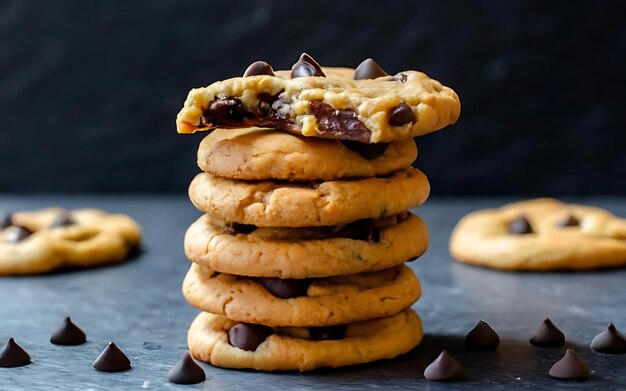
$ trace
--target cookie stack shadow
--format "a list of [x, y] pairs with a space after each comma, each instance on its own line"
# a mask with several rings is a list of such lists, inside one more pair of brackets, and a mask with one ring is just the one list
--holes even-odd
[[183, 292], [189, 303], [203, 311], [192, 323], [188, 336], [189, 350], [195, 358], [220, 367], [265, 370], [309, 370], [320, 367], [337, 367], [395, 357], [409, 351], [419, 344], [423, 335], [419, 317], [410, 307], [421, 296], [420, 284], [412, 270], [403, 263], [423, 255], [428, 245], [428, 234], [424, 222], [409, 210], [422, 204], [429, 195], [429, 185], [424, 173], [410, 166], [418, 154], [413, 138], [383, 144], [365, 144], [299, 136], [269, 129], [216, 129], [202, 141], [198, 151], [198, 163], [203, 172], [197, 175], [190, 185], [189, 194], [194, 205], [205, 214], [190, 226], [185, 237], [185, 251], [192, 264], [183, 284]]

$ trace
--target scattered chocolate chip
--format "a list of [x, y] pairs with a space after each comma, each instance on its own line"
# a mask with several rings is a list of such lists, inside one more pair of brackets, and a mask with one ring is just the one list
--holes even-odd
[[258, 75], [267, 75], [274, 76], [274, 72], [270, 64], [264, 61], [256, 61], [249, 66], [245, 71], [243, 77], [253, 76]]
[[579, 226], [580, 224], [580, 220], [573, 215], [569, 215], [560, 221], [558, 225], [561, 227], [572, 227]]
[[3, 229], [8, 227], [12, 225], [12, 217], [11, 213], [5, 212], [0, 212], [0, 229]]
[[365, 158], [371, 160], [376, 158], [384, 154], [388, 147], [388, 143], [381, 143], [371, 144], [363, 143], [355, 141], [342, 141], [342, 144], [351, 150], [359, 154]]
[[480, 320], [477, 324], [467, 335], [465, 341], [465, 349], [472, 351], [484, 351], [495, 350], [498, 346], [500, 342], [499, 336], [497, 334], [485, 321]]
[[410, 106], [405, 103], [401, 103], [390, 110], [389, 115], [388, 121], [389, 125], [394, 126], [402, 126], [409, 123], [415, 122], [416, 118]]
[[69, 317], [66, 317], [63, 322], [61, 326], [55, 331], [53, 333], [50, 339], [50, 343], [58, 345], [78, 345], [82, 344], [86, 342], [86, 334], [78, 326], [73, 323]]
[[388, 75], [372, 58], [368, 58], [359, 64], [355, 70], [354, 78], [355, 80], [370, 79], [374, 79], [380, 77], [386, 76]]
[[560, 379], [585, 380], [589, 379], [591, 372], [587, 364], [580, 359], [574, 350], [568, 348], [563, 358], [557, 362], [549, 369], [549, 376]]
[[50, 225], [50, 227], [64, 227], [72, 225], [76, 223], [72, 216], [72, 214], [68, 211], [64, 211], [60, 213], [55, 217]]
[[448, 381], [459, 380], [463, 378], [463, 369], [459, 363], [444, 349], [437, 358], [430, 364], [426, 368], [424, 372], [424, 376], [427, 380], [434, 381]]
[[237, 223], [228, 223], [226, 226], [226, 231], [227, 233], [232, 235], [241, 234], [249, 234], [256, 230], [257, 227], [254, 225], [243, 224]]
[[522, 215], [517, 218], [510, 223], [508, 230], [509, 234], [518, 235], [530, 234], [534, 232], [532, 227], [526, 217]]
[[321, 67], [312, 57], [305, 53], [303, 53], [300, 57], [298, 61], [292, 67], [291, 78], [304, 77], [315, 76], [326, 77]]
[[274, 332], [271, 328], [267, 326], [255, 324], [239, 323], [230, 329], [228, 333], [229, 343], [233, 346], [248, 351], [254, 351]]
[[31, 363], [31, 359], [28, 353], [19, 345], [15, 342], [13, 338], [9, 338], [9, 339], [4, 349], [0, 354], [0, 367], [4, 368], [8, 368], [19, 367], [27, 365]]
[[621, 354], [626, 353], [626, 337], [616, 329], [612, 323], [609, 323], [607, 330], [597, 335], [591, 342], [591, 348], [597, 352], [611, 354]]
[[310, 338], [313, 340], [339, 340], [345, 338], [347, 330], [347, 325], [335, 325], [337, 326], [315, 327], [310, 327], [309, 330]]
[[11, 243], [16, 243], [21, 241], [27, 238], [34, 233], [27, 228], [22, 226], [13, 225], [6, 228], [5, 235], [5, 241]]
[[129, 370], [131, 369], [131, 363], [128, 357], [112, 342], [110, 342], [93, 364], [93, 368], [101, 372], [117, 372]]
[[407, 78], [406, 74], [401, 73], [399, 74], [398, 74], [393, 77], [394, 79], [394, 80], [398, 81], [402, 83], [405, 83], [407, 79]]
[[357, 114], [351, 109], [338, 110], [327, 104], [320, 101], [311, 101], [309, 107], [312, 114], [316, 117], [318, 125], [318, 130], [322, 136], [337, 137], [346, 140], [365, 142], [369, 142], [371, 132], [358, 118]]
[[535, 346], [542, 347], [560, 347], [564, 346], [565, 342], [565, 337], [563, 333], [554, 325], [550, 319], [545, 319], [538, 327], [533, 335], [530, 339], [530, 343]]
[[274, 296], [283, 299], [306, 296], [308, 289], [313, 280], [308, 279], [285, 279], [266, 277], [260, 277], [256, 280]]
[[191, 356], [189, 352], [185, 352], [182, 357], [174, 367], [172, 367], [168, 374], [168, 378], [169, 382], [177, 384], [197, 384], [206, 381], [206, 375], [202, 367], [196, 363], [194, 359]]

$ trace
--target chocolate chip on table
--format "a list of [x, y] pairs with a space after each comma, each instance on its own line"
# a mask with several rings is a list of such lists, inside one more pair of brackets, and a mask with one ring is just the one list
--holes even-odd
[[243, 77], [253, 76], [258, 75], [267, 75], [274, 76], [274, 72], [270, 64], [264, 61], [256, 61], [249, 66], [245, 71]]
[[465, 341], [465, 349], [472, 351], [484, 351], [495, 350], [498, 346], [500, 342], [499, 336], [497, 334], [485, 321], [480, 320], [477, 324], [467, 335]]
[[128, 357], [112, 342], [110, 342], [93, 364], [93, 368], [101, 372], [119, 372], [129, 370], [131, 369], [131, 363]]
[[414, 113], [409, 105], [405, 103], [401, 103], [390, 110], [389, 115], [388, 121], [389, 125], [394, 126], [402, 126], [409, 123], [415, 122], [416, 118]]
[[197, 384], [206, 381], [206, 375], [202, 367], [196, 363], [194, 359], [191, 356], [189, 352], [185, 352], [182, 357], [174, 367], [172, 367], [168, 374], [168, 378], [169, 382], [177, 384]]
[[337, 326], [315, 327], [310, 327], [309, 330], [310, 338], [313, 340], [339, 340], [345, 338], [347, 330], [347, 325], [335, 325]]
[[365, 158], [371, 160], [376, 158], [384, 154], [388, 147], [389, 143], [380, 143], [370, 144], [354, 141], [342, 141], [342, 144], [349, 149], [359, 154]]
[[315, 76], [322, 77], [326, 77], [320, 66], [312, 57], [305, 53], [303, 53], [300, 57], [298, 61], [292, 67], [291, 74], [291, 78], [306, 77]]
[[73, 323], [69, 317], [66, 317], [60, 327], [52, 333], [50, 340], [51, 343], [57, 345], [64, 345], [68, 346], [73, 345], [78, 345], [82, 344], [86, 342], [86, 335], [83, 330]]
[[570, 214], [562, 220], [557, 224], [561, 227], [572, 227], [579, 226], [580, 224], [580, 220], [573, 215]]
[[28, 353], [19, 345], [15, 342], [13, 338], [9, 338], [9, 339], [4, 349], [0, 354], [0, 368], [8, 368], [19, 367], [27, 365], [31, 363], [31, 359]]
[[535, 346], [542, 347], [560, 347], [564, 346], [565, 342], [565, 337], [563, 333], [554, 325], [550, 319], [545, 319], [539, 326], [533, 335], [530, 339], [530, 343]]
[[607, 330], [597, 335], [591, 342], [591, 349], [597, 352], [611, 354], [622, 354], [626, 353], [626, 337], [616, 329], [612, 323], [609, 323]]
[[64, 227], [72, 225], [76, 223], [72, 216], [72, 214], [68, 211], [63, 211], [57, 215], [52, 221], [50, 225], [50, 227]]
[[568, 348], [563, 358], [557, 362], [550, 368], [549, 373], [550, 376], [555, 378], [567, 380], [585, 380], [589, 379], [591, 372], [586, 363], [581, 360], [574, 350]]
[[380, 77], [386, 76], [388, 75], [372, 58], [368, 58], [359, 64], [355, 70], [354, 78], [355, 80], [370, 79], [374, 79]]
[[233, 346], [248, 351], [254, 351], [274, 332], [271, 328], [267, 326], [255, 324], [239, 323], [231, 328], [228, 333], [229, 343]]
[[282, 299], [286, 299], [305, 296], [307, 295], [307, 291], [312, 281], [311, 279], [285, 279], [266, 277], [260, 277], [255, 279], [267, 290], [274, 296]]
[[460, 364], [444, 349], [437, 358], [430, 364], [426, 368], [424, 372], [424, 376], [427, 380], [434, 381], [447, 381], [462, 380], [464, 372]]
[[5, 241], [9, 243], [16, 243], [21, 241], [27, 238], [34, 233], [27, 228], [22, 226], [13, 225], [6, 228], [5, 235]]
[[8, 227], [12, 225], [12, 217], [11, 213], [7, 212], [0, 212], [0, 229], [3, 229]]
[[226, 231], [227, 233], [232, 235], [241, 234], [249, 234], [256, 230], [257, 227], [254, 225], [243, 224], [237, 223], [228, 223], [226, 226]]
[[532, 227], [530, 223], [524, 215], [518, 217], [514, 220], [510, 222], [508, 229], [509, 234], [518, 235], [530, 234], [534, 232]]

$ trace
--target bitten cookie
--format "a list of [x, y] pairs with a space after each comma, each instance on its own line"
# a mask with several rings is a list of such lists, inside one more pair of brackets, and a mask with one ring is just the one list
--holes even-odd
[[139, 244], [141, 235], [140, 227], [131, 219], [124, 215], [110, 215], [97, 209], [85, 209], [68, 211], [58, 208], [52, 208], [29, 212], [19, 212], [0, 219], [4, 221], [0, 227], [0, 275], [11, 275], [44, 273], [65, 267], [82, 268], [123, 261]]
[[367, 69], [367, 60], [356, 69], [344, 68], [322, 68], [309, 56], [304, 54], [290, 71], [281, 71], [274, 73], [269, 64], [253, 64], [243, 76], [216, 82], [206, 87], [191, 90], [176, 120], [178, 133], [187, 133], [219, 127], [227, 128], [266, 127], [309, 136], [350, 140], [368, 143], [377, 143], [410, 138], [434, 131], [456, 122], [460, 113], [460, 103], [457, 94], [451, 89], [417, 71], [404, 71], [391, 76], [381, 69]]
[[412, 305], [419, 297], [421, 293], [420, 285], [413, 271], [404, 265], [381, 271], [361, 274], [331, 277], [320, 279], [300, 279], [252, 278], [218, 273], [208, 268], [193, 264], [183, 283], [183, 292], [188, 302], [203, 311], [225, 316], [234, 321], [261, 324], [271, 326], [318, 327], [351, 323], [394, 315]]
[[221, 273], [259, 277], [296, 278], [321, 277], [381, 270], [389, 268], [420, 256], [425, 252], [428, 246], [428, 233], [425, 223], [417, 216], [410, 213], [405, 216], [393, 216], [383, 220], [354, 222], [346, 226], [313, 228], [260, 228], [235, 224], [228, 224], [210, 219], [207, 215], [202, 216], [190, 226], [185, 236], [184, 244], [186, 256], [195, 263], [206, 266]]
[[345, 223], [361, 219], [386, 217], [409, 210], [422, 204], [428, 197], [430, 188], [427, 178], [420, 170], [413, 168], [405, 168], [387, 177], [356, 180], [341, 180], [306, 184], [265, 181], [249, 182], [217, 177], [207, 173], [199, 173], [189, 186], [189, 195], [192, 202], [197, 208], [213, 217], [230, 222], [253, 225], [261, 227], [296, 227], [329, 226]]
[[556, 270], [579, 270], [621, 266], [626, 264], [626, 220], [619, 218], [604, 210], [586, 206], [563, 203], [553, 199], [543, 198], [506, 205], [499, 209], [477, 211], [466, 216], [459, 222], [450, 239], [450, 250], [453, 257], [461, 262], [501, 269], [514, 270], [547, 271]]
[[[188, 336], [189, 350], [195, 358], [219, 367], [242, 369], [252, 369], [265, 371], [292, 370], [306, 371], [321, 367], [336, 367], [366, 363], [382, 359], [389, 359], [408, 352], [421, 342], [423, 335], [420, 317], [413, 311], [409, 309], [390, 317], [350, 324], [343, 327], [333, 326], [329, 328], [265, 328], [261, 326], [238, 333], [233, 333], [233, 328], [243, 324], [232, 321], [222, 316], [202, 312], [191, 325]], [[246, 349], [233, 346], [233, 341]], [[236, 338], [231, 342], [231, 336]]]
[[259, 128], [247, 128], [245, 129], [217, 129], [205, 137], [201, 143], [197, 153], [199, 167], [204, 171], [220, 177], [245, 180], [269, 180], [273, 179], [306, 182], [321, 180], [333, 180], [345, 178], [383, 176], [411, 165], [417, 156], [417, 149], [412, 138], [387, 143], [373, 144], [314, 138], [308, 138], [284, 132]]

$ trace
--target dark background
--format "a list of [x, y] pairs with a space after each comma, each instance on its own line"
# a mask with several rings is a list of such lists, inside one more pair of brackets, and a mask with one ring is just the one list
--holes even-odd
[[183, 192], [195, 172], [195, 150], [202, 135], [176, 135], [174, 120], [189, 89], [242, 73], [249, 63], [262, 58], [278, 69], [289, 68], [303, 50], [325, 65], [354, 66], [371, 55], [390, 72], [416, 68], [454, 88], [462, 99], [462, 119], [453, 127], [419, 139], [420, 154], [417, 165], [429, 175], [434, 195], [625, 195], [626, 145], [626, 2], [622, 1], [308, 1], [28, 1], [0, 1], [0, 193], [53, 192]]

